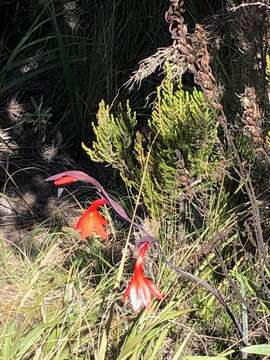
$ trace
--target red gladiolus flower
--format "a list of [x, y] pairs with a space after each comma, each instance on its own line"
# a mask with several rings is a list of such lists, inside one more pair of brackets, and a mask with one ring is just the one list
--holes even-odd
[[54, 185], [59, 186], [70, 184], [77, 181], [77, 179], [71, 176], [66, 175], [66, 176], [61, 177], [55, 180], [54, 181]]
[[106, 228], [107, 221], [105, 219], [99, 212], [97, 208], [108, 203], [107, 199], [102, 198], [94, 201], [88, 209], [84, 212], [75, 225], [75, 229], [79, 231], [81, 235], [81, 239], [84, 239], [91, 235], [99, 235], [103, 239], [107, 239], [108, 235]]
[[134, 273], [130, 282], [128, 286], [123, 295], [124, 299], [128, 299], [126, 298], [130, 296], [131, 304], [135, 312], [140, 311], [144, 307], [149, 307], [151, 304], [153, 295], [160, 300], [162, 299], [162, 295], [153, 282], [144, 275], [143, 268], [143, 261], [149, 247], [149, 242], [144, 242], [139, 249], [139, 255], [135, 264]]

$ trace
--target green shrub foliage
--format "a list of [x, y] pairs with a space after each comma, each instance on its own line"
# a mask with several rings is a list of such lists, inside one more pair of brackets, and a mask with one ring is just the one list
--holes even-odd
[[134, 190], [139, 190], [143, 177], [143, 196], [145, 204], [153, 215], [159, 214], [161, 209], [168, 211], [173, 207], [183, 192], [188, 190], [195, 182], [199, 188], [205, 185], [217, 181], [217, 173], [222, 156], [220, 149], [218, 135], [218, 124], [215, 113], [208, 104], [203, 93], [195, 88], [190, 91], [184, 90], [181, 83], [174, 84], [168, 74], [156, 91], [156, 98], [154, 102], [152, 112], [149, 118], [147, 129], [137, 130], [138, 125], [136, 113], [132, 111], [128, 102], [124, 111], [120, 106], [118, 114], [112, 114], [108, 105], [101, 101], [97, 117], [97, 124], [93, 126], [96, 138], [91, 149], [84, 147], [93, 161], [106, 162], [119, 169], [122, 178], [128, 187]]
[[124, 181], [129, 185], [133, 185], [129, 180], [135, 176], [133, 150], [134, 144], [135, 128], [137, 124], [136, 113], [132, 111], [129, 105], [129, 102], [127, 102], [125, 111], [120, 104], [119, 110], [117, 115], [110, 113], [110, 107], [102, 100], [99, 105], [99, 110], [97, 116], [97, 125], [94, 125], [94, 131], [96, 136], [96, 140], [93, 144], [93, 148], [92, 150], [83, 145], [84, 148], [93, 161], [100, 162], [106, 162], [119, 169], [121, 175]]

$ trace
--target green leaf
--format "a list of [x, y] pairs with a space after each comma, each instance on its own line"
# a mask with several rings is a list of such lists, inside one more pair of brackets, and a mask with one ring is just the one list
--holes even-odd
[[44, 324], [39, 324], [30, 331], [23, 337], [22, 337], [18, 343], [16, 352], [13, 354], [15, 355], [17, 360], [22, 359], [28, 352], [32, 352], [35, 345], [37, 345], [46, 330], [46, 326], [42, 325]]
[[3, 343], [2, 348], [0, 352], [0, 356], [1, 355], [3, 360], [7, 360], [10, 359], [10, 356], [14, 339], [14, 335], [16, 328], [15, 322], [11, 322], [6, 328], [5, 335], [5, 340]]
[[270, 344], [263, 344], [259, 345], [253, 345], [242, 348], [241, 351], [249, 354], [266, 355], [270, 356]]

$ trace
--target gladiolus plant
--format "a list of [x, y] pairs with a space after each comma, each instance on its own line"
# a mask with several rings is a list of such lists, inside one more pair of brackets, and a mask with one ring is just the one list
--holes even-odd
[[[73, 183], [77, 181], [83, 181], [95, 186], [101, 194], [102, 198], [96, 200], [90, 205], [88, 209], [84, 211], [77, 221], [74, 227], [80, 232], [81, 239], [85, 239], [89, 236], [98, 235], [102, 240], [107, 239], [108, 233], [106, 228], [107, 222], [98, 210], [100, 206], [108, 205], [121, 217], [130, 223], [132, 223], [132, 221], [121, 206], [117, 202], [113, 200], [99, 182], [95, 179], [80, 171], [66, 171], [47, 178], [46, 181], [52, 181], [57, 187], [60, 195], [62, 191], [61, 186]], [[124, 299], [130, 298], [132, 306], [136, 313], [144, 307], [148, 307], [151, 305], [153, 297], [155, 297], [160, 300], [162, 299], [162, 295], [151, 280], [144, 275], [143, 265], [144, 259], [153, 239], [151, 236], [145, 236], [139, 247], [139, 254], [134, 269], [134, 273], [126, 290], [124, 293]], [[133, 224], [137, 228], [141, 228], [141, 226], [135, 223]]]
[[46, 181], [53, 181], [54, 185], [58, 187], [58, 195], [60, 196], [63, 190], [60, 186], [71, 184], [78, 181], [83, 181], [95, 186], [101, 195], [101, 198], [94, 201], [90, 206], [80, 217], [75, 225], [75, 229], [79, 231], [82, 239], [89, 237], [87, 236], [97, 235], [102, 239], [106, 239], [108, 235], [106, 227], [107, 221], [97, 209], [101, 206], [108, 205], [122, 218], [128, 222], [134, 227], [140, 230], [143, 235], [139, 241], [139, 254], [136, 261], [133, 275], [123, 295], [124, 299], [130, 298], [132, 306], [135, 312], [139, 312], [142, 308], [150, 306], [154, 297], [161, 301], [162, 295], [153, 282], [144, 275], [143, 265], [146, 254], [150, 246], [156, 244], [162, 258], [166, 264], [180, 276], [190, 280], [206, 289], [218, 300], [220, 304], [230, 317], [236, 327], [239, 334], [243, 337], [241, 325], [232, 312], [219, 292], [205, 280], [201, 279], [197, 276], [177, 267], [167, 259], [156, 239], [152, 236], [140, 225], [132, 221], [123, 208], [114, 200], [110, 197], [108, 193], [97, 180], [81, 171], [66, 171], [57, 174], [46, 179]]

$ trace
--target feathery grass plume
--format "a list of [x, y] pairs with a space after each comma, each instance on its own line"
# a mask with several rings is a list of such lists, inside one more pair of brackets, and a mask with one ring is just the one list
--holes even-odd
[[12, 139], [10, 135], [7, 130], [4, 130], [0, 128], [0, 159], [8, 155], [13, 155], [17, 148], [17, 145]]
[[76, 2], [77, 1], [69, 1], [63, 4], [64, 10], [63, 9], [64, 13], [65, 20], [68, 26], [72, 32], [77, 32], [79, 28], [80, 24], [80, 12], [81, 10]]
[[23, 115], [25, 111], [24, 105], [20, 102], [18, 100], [16, 97], [17, 96], [14, 96], [10, 98], [7, 105], [7, 112], [8, 116], [11, 121], [16, 122], [21, 121], [23, 117]]

